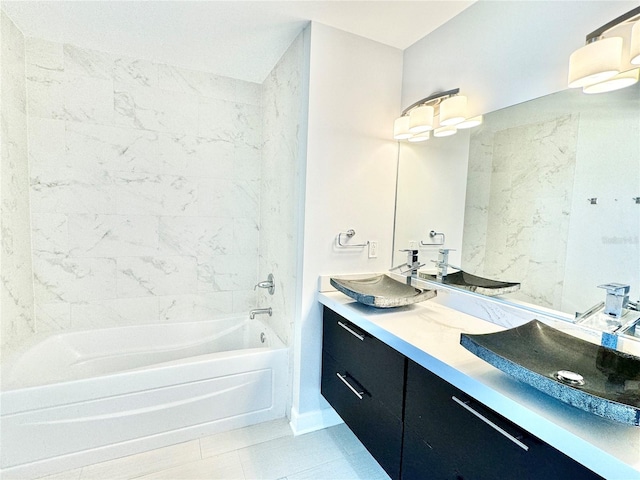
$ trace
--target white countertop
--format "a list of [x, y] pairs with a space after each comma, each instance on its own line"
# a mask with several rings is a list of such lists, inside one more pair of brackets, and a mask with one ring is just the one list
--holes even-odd
[[640, 428], [614, 422], [572, 407], [512, 378], [475, 356], [459, 344], [461, 333], [487, 333], [499, 331], [505, 328], [431, 301], [395, 309], [378, 309], [360, 304], [339, 292], [319, 292], [319, 301], [363, 329], [521, 427], [607, 479], [625, 480], [640, 479]]

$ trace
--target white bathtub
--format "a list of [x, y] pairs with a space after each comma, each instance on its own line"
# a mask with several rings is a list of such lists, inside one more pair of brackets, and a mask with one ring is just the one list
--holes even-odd
[[233, 318], [214, 321], [122, 327], [60, 334], [50, 337], [26, 351], [8, 369], [4, 368], [0, 397], [1, 467], [4, 474], [29, 476], [42, 475], [122, 456], [260, 422], [283, 417], [285, 413], [288, 354], [286, 348], [268, 328], [257, 320]]

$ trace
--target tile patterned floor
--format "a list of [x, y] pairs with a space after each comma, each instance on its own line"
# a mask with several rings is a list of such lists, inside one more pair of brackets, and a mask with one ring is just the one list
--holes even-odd
[[85, 467], [41, 478], [44, 480], [214, 480], [218, 479], [235, 480], [269, 479], [276, 480], [390, 480], [386, 474], [347, 427], [342, 425], [296, 437], [292, 435], [286, 418], [211, 436], [188, 442]]

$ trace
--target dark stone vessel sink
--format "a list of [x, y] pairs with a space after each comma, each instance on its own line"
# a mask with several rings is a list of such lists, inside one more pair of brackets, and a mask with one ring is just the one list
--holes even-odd
[[[456, 272], [447, 274], [442, 283], [471, 291], [488, 296], [492, 296], [515, 292], [520, 289], [520, 283], [498, 281], [476, 276], [460, 270]], [[427, 280], [437, 281], [436, 275], [423, 273], [419, 273], [420, 277]]]
[[424, 301], [436, 296], [437, 292], [434, 290], [423, 290], [397, 281], [386, 275], [378, 275], [364, 279], [352, 280], [334, 278], [330, 278], [331, 285], [339, 291], [345, 294], [363, 304], [379, 308], [390, 308], [403, 306]]
[[626, 424], [640, 427], [640, 358], [590, 343], [533, 320], [525, 325], [496, 333], [479, 335], [461, 334], [461, 345], [482, 359], [506, 373], [557, 399], [588, 412]]

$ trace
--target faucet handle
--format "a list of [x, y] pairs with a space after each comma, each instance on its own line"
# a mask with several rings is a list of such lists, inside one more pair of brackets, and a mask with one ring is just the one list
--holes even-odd
[[615, 283], [609, 283], [607, 284], [599, 285], [598, 288], [606, 289], [607, 293], [617, 296], [625, 296], [629, 294], [630, 290], [630, 285]]

